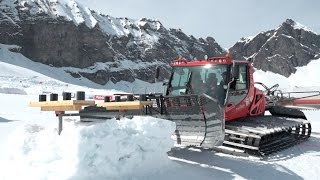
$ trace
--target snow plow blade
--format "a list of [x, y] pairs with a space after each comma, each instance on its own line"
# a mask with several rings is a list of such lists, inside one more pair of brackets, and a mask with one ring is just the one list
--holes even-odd
[[222, 145], [224, 138], [224, 114], [222, 106], [218, 102], [217, 100], [205, 94], [200, 95], [170, 96], [147, 96], [147, 101], [133, 101], [147, 104], [149, 104], [140, 109], [126, 109], [127, 102], [116, 102], [121, 109], [116, 109], [108, 110], [108, 104], [110, 103], [105, 103], [107, 108], [96, 106], [87, 107], [79, 112], [80, 114], [80, 120], [83, 122], [89, 122], [105, 120], [116, 117], [118, 120], [122, 117], [143, 116], [150, 116], [172, 121], [176, 123], [176, 129], [172, 136], [172, 138], [176, 144], [184, 146], [198, 146], [206, 148], [211, 148], [217, 145]]
[[164, 97], [164, 113], [160, 118], [166, 119], [172, 121], [176, 123], [176, 128], [175, 132], [172, 136], [173, 140], [175, 140], [176, 144], [187, 146], [200, 146], [206, 148], [213, 148], [214, 146], [221, 145], [223, 141], [224, 137], [224, 114], [223, 109], [217, 100], [205, 94], [200, 95], [196, 95]]

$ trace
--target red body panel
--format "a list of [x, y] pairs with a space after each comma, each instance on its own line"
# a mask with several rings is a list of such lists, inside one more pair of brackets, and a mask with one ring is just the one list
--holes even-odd
[[313, 97], [303, 98], [299, 99], [287, 100], [282, 101], [279, 103], [285, 106], [292, 106], [309, 108], [313, 108], [320, 109], [320, 96], [315, 96]]
[[[248, 92], [244, 99], [239, 103], [237, 104], [231, 104], [227, 103], [225, 107], [225, 120], [228, 121], [234, 120], [242, 117], [251, 116], [255, 116], [263, 114], [265, 110], [265, 99], [264, 95], [262, 91], [254, 87], [253, 70], [252, 64], [248, 64], [249, 85]], [[234, 94], [230, 94], [227, 96], [238, 96], [237, 91], [233, 92], [230, 92]]]
[[296, 105], [316, 105], [320, 104], [320, 98], [306, 98], [304, 99], [298, 99], [291, 101], [291, 103], [289, 104]]

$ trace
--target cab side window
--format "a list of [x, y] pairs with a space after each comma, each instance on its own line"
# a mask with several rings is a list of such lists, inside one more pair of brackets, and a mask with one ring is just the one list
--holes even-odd
[[230, 88], [233, 90], [244, 90], [248, 89], [248, 83], [249, 85], [248, 78], [248, 69], [246, 65], [245, 64], [241, 65], [243, 64], [237, 64], [235, 68], [238, 77], [234, 83], [232, 83]]
[[238, 70], [239, 74], [238, 76], [239, 78], [237, 80], [235, 89], [237, 90], [241, 90], [248, 89], [247, 86], [248, 88], [247, 84], [248, 84], [247, 80], [248, 82], [247, 77], [248, 77], [247, 74], [247, 66], [245, 65], [240, 65], [238, 66], [239, 68], [239, 72]]

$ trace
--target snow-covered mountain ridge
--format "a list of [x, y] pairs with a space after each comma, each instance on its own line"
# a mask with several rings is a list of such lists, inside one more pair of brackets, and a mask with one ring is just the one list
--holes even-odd
[[306, 66], [311, 60], [319, 59], [320, 55], [320, 35], [314, 32], [301, 24], [290, 19], [288, 19], [275, 29], [260, 33], [254, 37], [244, 38], [240, 39], [234, 46], [229, 49], [233, 57], [237, 59], [243, 59], [254, 58], [254, 67], [266, 71], [271, 71], [287, 77], [296, 72], [296, 67]]
[[[19, 0], [21, 1], [13, 0], [5, 0], [0, 3], [2, 7], [4, 13], [8, 12], [8, 16], [14, 21], [32, 20], [32, 18], [40, 16], [45, 16], [49, 17], [54, 18], [60, 17], [73, 22], [77, 25], [79, 25], [84, 22], [88, 27], [93, 28], [97, 25], [100, 26], [105, 26], [105, 32], [112, 35], [121, 36], [130, 34], [130, 30], [124, 26], [130, 26], [136, 28], [140, 25], [143, 26], [148, 23], [154, 29], [160, 29], [162, 25], [159, 21], [148, 20], [151, 22], [146, 22], [145, 19], [136, 20], [125, 18], [114, 18], [108, 15], [103, 15], [97, 12], [95, 12], [73, 0]], [[23, 14], [28, 14], [28, 16], [20, 16]], [[102, 18], [107, 16], [107, 20]]]
[[[116, 18], [93, 11], [72, 0], [2, 0], [0, 3], [0, 26], [5, 27], [0, 29], [0, 43], [5, 44], [13, 44], [21, 47], [19, 52], [31, 60], [56, 67], [68, 67], [81, 68], [73, 71], [67, 71], [76, 78], [84, 77], [104, 86], [108, 81], [117, 82], [123, 80], [132, 82], [136, 79], [152, 82], [155, 66], [162, 65], [167, 69], [167, 65], [172, 59], [182, 56], [189, 59], [202, 58], [206, 55], [214, 56], [225, 52], [215, 41], [212, 37], [196, 39], [192, 36], [188, 36], [178, 29], [167, 29], [158, 21], [145, 18], [137, 20], [126, 18]], [[119, 68], [123, 64], [127, 64], [127, 68]]]

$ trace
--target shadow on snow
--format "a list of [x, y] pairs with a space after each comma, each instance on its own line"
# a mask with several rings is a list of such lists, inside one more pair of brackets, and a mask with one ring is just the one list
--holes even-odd
[[[235, 157], [229, 156], [220, 156], [215, 152], [208, 150], [193, 148], [173, 148], [168, 154], [171, 159], [183, 165], [184, 173], [186, 177], [192, 176], [192, 172], [194, 168], [204, 169], [202, 174], [197, 173], [198, 179], [231, 179], [239, 177], [246, 179], [284, 179], [299, 180], [304, 179], [301, 177], [282, 165], [274, 164], [258, 160], [253, 160], [243, 159]], [[190, 166], [190, 170], [188, 170], [187, 166]], [[209, 170], [213, 173], [208, 173]]]
[[0, 123], [3, 123], [14, 122], [14, 120], [10, 120], [0, 117]]
[[[281, 151], [277, 153], [273, 154], [269, 156], [265, 159], [268, 162], [273, 162], [286, 160], [295, 157], [299, 156], [303, 154], [316, 152], [320, 152], [320, 138], [318, 137], [311, 136], [307, 141], [301, 143], [287, 149]], [[312, 135], [314, 134], [313, 132]]]

